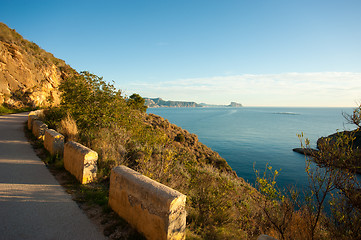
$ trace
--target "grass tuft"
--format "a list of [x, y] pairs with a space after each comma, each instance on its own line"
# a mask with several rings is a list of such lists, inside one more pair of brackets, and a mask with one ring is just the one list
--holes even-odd
[[61, 120], [59, 130], [59, 132], [63, 134], [68, 141], [76, 141], [78, 138], [78, 130], [76, 122], [71, 116], [69, 112], [65, 118]]

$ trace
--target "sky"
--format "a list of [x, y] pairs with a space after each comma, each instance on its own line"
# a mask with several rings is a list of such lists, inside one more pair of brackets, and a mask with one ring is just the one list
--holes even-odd
[[144, 97], [159, 97], [168, 100], [194, 101], [198, 103], [221, 104], [228, 104], [232, 101], [241, 103], [246, 106], [347, 107], [355, 107], [361, 98], [361, 1], [357, 0], [161, 0], [121, 0], [115, 1], [71, 0], [56, 1], [40, 0], [0, 0], [0, 20], [29, 40], [63, 60], [78, 71], [89, 71], [111, 82], [127, 96], [137, 92]]

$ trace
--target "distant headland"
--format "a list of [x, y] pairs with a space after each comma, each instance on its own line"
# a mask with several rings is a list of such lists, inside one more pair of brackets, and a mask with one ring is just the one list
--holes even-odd
[[144, 98], [145, 100], [145, 105], [151, 108], [171, 107], [173, 108], [182, 107], [189, 107], [193, 108], [198, 107], [242, 107], [243, 105], [239, 103], [233, 102], [232, 102], [228, 105], [214, 105], [210, 104], [202, 103], [199, 104], [195, 102], [179, 101], [164, 100], [161, 98]]

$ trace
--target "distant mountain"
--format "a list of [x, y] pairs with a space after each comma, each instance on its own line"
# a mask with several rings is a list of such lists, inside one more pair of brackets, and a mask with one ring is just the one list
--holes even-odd
[[175, 101], [168, 101], [164, 100], [161, 98], [144, 98], [145, 100], [145, 105], [149, 107], [188, 107], [203, 107], [203, 106], [194, 102]]
[[233, 102], [231, 102], [230, 105], [226, 106], [229, 107], [243, 107], [243, 105], [239, 103]]
[[219, 107], [217, 108], [222, 107], [243, 107], [243, 105], [239, 103], [233, 102], [232, 102], [228, 105], [219, 105], [209, 104], [203, 103], [199, 104], [202, 105], [204, 107]]
[[242, 104], [234, 102], [232, 102], [228, 105], [214, 105], [203, 103], [197, 104], [199, 103], [194, 102], [178, 101], [168, 101], [164, 100], [161, 98], [144, 98], [145, 100], [145, 105], [152, 108], [167, 107], [242, 107]]

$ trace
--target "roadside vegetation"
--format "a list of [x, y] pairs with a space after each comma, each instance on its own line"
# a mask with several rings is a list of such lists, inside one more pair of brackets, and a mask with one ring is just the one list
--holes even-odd
[[[309, 159], [306, 169], [309, 173], [311, 190], [304, 201], [300, 201], [300, 194], [294, 191], [285, 192], [277, 189], [276, 178], [279, 173], [268, 166], [265, 173], [257, 172], [258, 176], [256, 186], [258, 191], [234, 173], [226, 161], [213, 151], [198, 141], [197, 136], [186, 131], [153, 114], [146, 114], [143, 98], [136, 93], [128, 98], [123, 96], [121, 92], [98, 76], [85, 72], [67, 78], [60, 86], [61, 102], [59, 106], [46, 109], [44, 113], [44, 120], [50, 127], [58, 130], [69, 140], [76, 140], [99, 153], [97, 184], [104, 186], [94, 196], [104, 204], [103, 200], [107, 193], [110, 172], [113, 167], [123, 164], [147, 176], [187, 195], [187, 239], [254, 239], [262, 233], [281, 239], [322, 239], [341, 235], [341, 240], [351, 236], [359, 236], [360, 209], [352, 205], [353, 192], [360, 192], [356, 187], [354, 172], [329, 167], [323, 168], [311, 166]], [[332, 160], [338, 158], [335, 145], [331, 150], [326, 147], [320, 150], [320, 160], [330, 155]], [[334, 208], [329, 216], [324, 210], [326, 201], [325, 195], [331, 195]]]
[[30, 107], [20, 108], [16, 108], [9, 106], [5, 104], [1, 104], [3, 105], [0, 105], [0, 115], [4, 115], [16, 113], [25, 112], [34, 110], [35, 109]]

